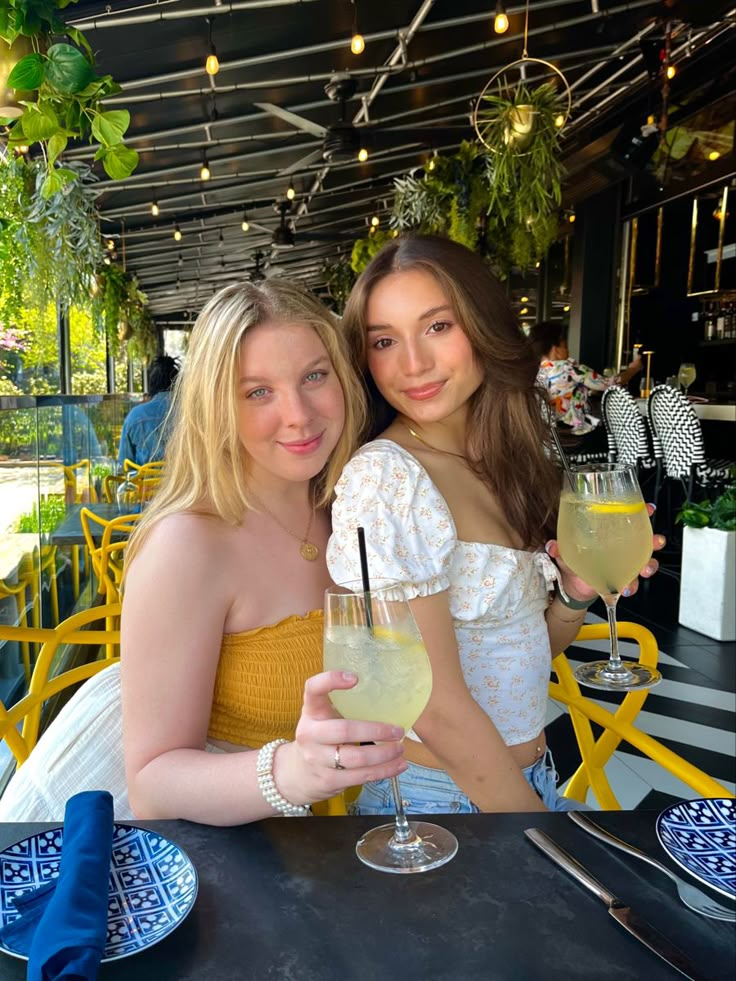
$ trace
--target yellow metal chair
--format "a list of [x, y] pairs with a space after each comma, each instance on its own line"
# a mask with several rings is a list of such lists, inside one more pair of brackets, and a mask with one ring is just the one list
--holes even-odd
[[124, 550], [127, 544], [127, 538], [134, 529], [139, 518], [140, 514], [121, 515], [109, 520], [101, 518], [85, 507], [80, 510], [80, 522], [95, 574], [98, 581], [98, 593], [104, 596], [107, 603], [119, 602], [119, 589], [122, 579]]
[[53, 677], [48, 677], [57, 649], [63, 644], [83, 645], [99, 649], [104, 645], [107, 651], [114, 651], [119, 645], [119, 630], [84, 629], [96, 620], [120, 618], [120, 604], [113, 604], [89, 609], [73, 615], [54, 628], [43, 629], [0, 625], [0, 640], [40, 643], [42, 646], [31, 677], [28, 693], [8, 710], [0, 700], [0, 739], [4, 740], [20, 766], [27, 760], [39, 737], [42, 710], [45, 702], [65, 689], [89, 678], [104, 668], [119, 660], [119, 656], [112, 655], [73, 668]]
[[[549, 694], [552, 699], [567, 706], [575, 733], [582, 762], [568, 783], [564, 796], [585, 802], [587, 791], [592, 790], [601, 809], [621, 810], [621, 806], [614, 794], [605, 773], [605, 767], [622, 741], [639, 750], [703, 797], [734, 797], [724, 786], [636, 727], [634, 722], [649, 693], [647, 689], [627, 692], [615, 712], [611, 712], [583, 695], [566, 656], [563, 652], [552, 661], [557, 680], [550, 683]], [[654, 634], [637, 624], [622, 621], [618, 626], [619, 638], [637, 641], [640, 649], [640, 663], [650, 667], [657, 665], [658, 647]], [[608, 625], [602, 623], [583, 625], [575, 641], [608, 639]], [[594, 735], [591, 721], [604, 729], [598, 739]]]
[[[5, 580], [0, 580], [0, 599], [13, 597], [15, 601], [19, 629], [28, 631], [27, 605], [26, 596], [27, 581], [22, 577], [17, 583], [9, 583]], [[23, 661], [26, 683], [30, 683], [31, 675], [30, 640], [25, 633], [20, 641], [21, 654]]]

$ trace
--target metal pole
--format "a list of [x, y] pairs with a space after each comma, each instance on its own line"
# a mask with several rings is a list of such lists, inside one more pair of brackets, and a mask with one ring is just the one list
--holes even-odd
[[69, 320], [68, 309], [61, 299], [57, 299], [56, 307], [57, 319], [57, 333], [59, 352], [59, 364], [60, 372], [59, 385], [61, 394], [66, 395], [72, 394], [72, 377]]

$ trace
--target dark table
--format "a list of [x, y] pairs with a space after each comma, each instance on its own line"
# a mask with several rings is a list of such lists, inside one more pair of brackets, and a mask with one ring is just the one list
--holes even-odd
[[[50, 542], [54, 545], [85, 545], [85, 540], [81, 524], [80, 511], [85, 507], [103, 520], [108, 521], [120, 515], [118, 504], [100, 503], [93, 504], [71, 504], [67, 506], [65, 518], [50, 535]], [[97, 534], [98, 526], [92, 525], [95, 539], [101, 538], [101, 531]]]
[[[187, 851], [199, 872], [200, 888], [195, 907], [183, 924], [161, 943], [133, 957], [102, 966], [100, 981], [437, 981], [586, 979], [668, 981], [681, 977], [614, 922], [601, 902], [571, 879], [524, 838], [524, 827], [541, 827], [694, 960], [707, 978], [732, 981], [736, 959], [734, 924], [710, 920], [690, 911], [678, 901], [673, 885], [662, 874], [595, 841], [573, 825], [564, 814], [441, 816], [461, 842], [458, 854], [446, 867], [409, 877], [380, 873], [361, 865], [353, 850], [362, 830], [381, 822], [374, 818], [273, 819], [235, 828], [213, 828], [181, 822], [139, 822], [173, 839]], [[655, 812], [597, 813], [599, 823], [662, 859], [654, 830]], [[0, 848], [45, 826], [0, 824]], [[0, 954], [0, 981], [21, 981], [25, 976], [25, 964]]]

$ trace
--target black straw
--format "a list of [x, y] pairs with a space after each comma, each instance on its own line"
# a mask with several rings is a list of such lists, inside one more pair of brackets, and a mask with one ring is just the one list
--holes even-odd
[[573, 491], [575, 490], [575, 484], [572, 470], [566, 456], [560, 441], [556, 425], [552, 422], [551, 427], [552, 435], [562, 464], [568, 479], [570, 486]]
[[370, 582], [365, 541], [365, 534], [362, 526], [357, 528], [362, 581], [365, 606], [365, 612], [368, 629], [372, 632], [374, 624], [372, 608]]

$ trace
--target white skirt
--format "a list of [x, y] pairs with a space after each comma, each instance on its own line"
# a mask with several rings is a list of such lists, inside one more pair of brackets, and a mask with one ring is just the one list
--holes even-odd
[[27, 760], [15, 773], [0, 801], [0, 821], [63, 821], [66, 802], [73, 794], [88, 790], [107, 790], [113, 795], [115, 820], [130, 820], [134, 818], [129, 805], [125, 775], [122, 726], [120, 667], [119, 662], [104, 669], [84, 683], [43, 734]]

